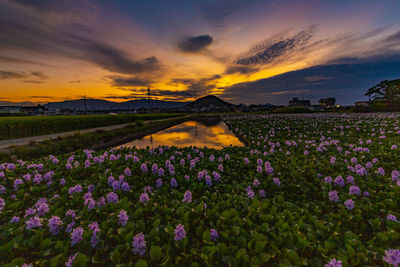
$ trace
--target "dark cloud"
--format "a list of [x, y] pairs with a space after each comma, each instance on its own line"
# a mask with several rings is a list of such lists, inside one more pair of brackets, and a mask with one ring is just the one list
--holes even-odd
[[109, 76], [105, 78], [107, 78], [111, 80], [111, 84], [114, 86], [121, 87], [128, 87], [145, 86], [149, 84], [150, 82], [151, 81], [145, 78], [135, 77], [114, 76]]
[[71, 80], [73, 81], [69, 81], [69, 83], [80, 83], [82, 81], [78, 80]]
[[355, 101], [362, 99], [367, 89], [382, 80], [389, 79], [400, 78], [400, 54], [393, 54], [359, 59], [355, 58], [344, 58], [336, 61], [336, 64], [321, 65], [290, 72], [268, 78], [262, 79], [256, 81], [240, 83], [229, 87], [224, 88], [222, 96], [237, 103], [243, 102], [252, 103], [262, 103], [269, 102], [275, 104], [287, 104], [288, 100], [293, 97], [305, 97], [312, 100], [312, 102], [317, 103], [318, 99], [324, 97], [336, 97], [339, 104], [351, 104]]
[[0, 80], [11, 79], [19, 79], [17, 80], [24, 79], [28, 79], [26, 80], [22, 80], [22, 82], [31, 83], [43, 83], [43, 80], [48, 78], [47, 76], [40, 72], [33, 72], [29, 73], [25, 72], [8, 71], [0, 70]]
[[221, 76], [219, 75], [212, 75], [212, 76], [199, 79], [187, 79], [175, 78], [170, 80], [170, 83], [175, 84], [181, 84], [186, 85], [186, 89], [190, 91], [192, 95], [193, 97], [194, 95], [194, 91], [196, 90], [198, 96], [204, 95], [209, 93], [209, 91], [215, 88], [215, 83], [212, 82], [214, 81], [221, 78]]
[[249, 74], [254, 73], [258, 71], [259, 71], [259, 69], [251, 66], [242, 65], [238, 65], [234, 64], [235, 65], [228, 66], [224, 73], [227, 74], [233, 74], [237, 73], [242, 74]]
[[291, 54], [298, 49], [304, 46], [308, 43], [315, 33], [315, 26], [313, 26], [292, 36], [288, 37], [284, 37], [284, 35], [277, 35], [271, 38], [259, 43], [254, 45], [251, 49], [237, 59], [236, 63], [240, 65], [266, 64], [270, 63], [279, 58], [284, 56], [286, 57]]
[[31, 76], [32, 75], [40, 79], [46, 79], [49, 77], [43, 74], [44, 73], [39, 72], [35, 71], [37, 72], [31, 72]]
[[[187, 99], [188, 98], [192, 98], [193, 96], [192, 92], [188, 91], [181, 91], [167, 90], [155, 89], [151, 89], [151, 95], [152, 99], [160, 99], [167, 100], [182, 101]], [[120, 95], [110, 94], [103, 98], [110, 99], [143, 99], [147, 98], [147, 88], [120, 88], [123, 90], [132, 92], [126, 95]]]
[[201, 36], [192, 37], [188, 37], [184, 38], [181, 42], [178, 43], [178, 47], [180, 51], [188, 53], [196, 53], [201, 51], [208, 47], [213, 41], [213, 38], [209, 35], [199, 35]]
[[400, 31], [397, 32], [389, 36], [385, 39], [386, 42], [390, 42], [390, 43], [394, 42], [399, 43], [400, 41]]
[[[94, 37], [86, 32], [76, 28], [72, 22], [53, 24], [40, 17], [35, 17], [32, 15], [33, 11], [26, 11], [17, 9], [9, 10], [0, 8], [0, 48], [4, 51], [9, 50], [16, 51], [44, 53], [50, 55], [70, 57], [86, 61], [112, 72], [127, 74], [150, 72], [156, 71], [161, 69], [161, 64], [154, 56], [139, 60], [132, 59], [127, 53], [116, 47], [107, 44], [98, 40]], [[1, 57], [6, 57], [0, 52]], [[24, 16], [24, 20], [19, 19]]]
[[20, 72], [8, 71], [0, 70], [0, 80], [11, 79], [17, 79], [24, 78], [28, 77], [28, 75], [24, 73]]
[[210, 3], [205, 2], [207, 1], [202, 1], [199, 10], [203, 17], [209, 22], [211, 26], [218, 29], [224, 27], [227, 23], [230, 18], [237, 12], [245, 7], [249, 5], [249, 3], [241, 0], [219, 0], [217, 1], [213, 1]]

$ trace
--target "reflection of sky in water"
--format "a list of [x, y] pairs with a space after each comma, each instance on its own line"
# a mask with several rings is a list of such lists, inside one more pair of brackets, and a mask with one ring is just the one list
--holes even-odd
[[125, 147], [131, 147], [135, 146], [139, 148], [144, 148], [147, 146], [153, 147], [169, 145], [170, 146], [185, 147], [194, 146], [199, 147], [220, 148], [232, 145], [233, 146], [243, 146], [239, 139], [234, 135], [222, 121], [213, 126], [206, 126], [195, 121], [188, 121], [169, 128], [151, 135], [145, 137], [141, 139], [134, 140], [123, 145]]

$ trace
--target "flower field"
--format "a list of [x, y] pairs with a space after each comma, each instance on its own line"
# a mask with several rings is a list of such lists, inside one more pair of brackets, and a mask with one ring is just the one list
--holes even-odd
[[225, 117], [226, 124], [248, 145], [244, 147], [228, 147], [223, 149], [159, 147], [154, 149], [123, 149], [94, 152], [87, 150], [68, 155], [47, 157], [28, 162], [0, 163], [0, 266], [30, 265], [50, 266], [280, 266], [397, 266], [400, 262], [400, 116], [396, 114], [301, 114], [295, 115], [249, 115]]

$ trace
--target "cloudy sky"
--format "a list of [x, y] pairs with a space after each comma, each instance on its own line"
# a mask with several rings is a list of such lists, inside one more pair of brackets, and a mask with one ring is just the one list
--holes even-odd
[[364, 99], [365, 90], [382, 80], [400, 78], [400, 0], [253, 0], [184, 0], [113, 1], [99, 0], [0, 0], [0, 103], [30, 101], [36, 103], [80, 98], [84, 95], [119, 102], [143, 97], [149, 83], [155, 98], [180, 101], [192, 100], [196, 89], [198, 96], [213, 94], [233, 103], [262, 103], [287, 104], [289, 98], [295, 97], [311, 99], [315, 103], [322, 97], [336, 97], [339, 104], [348, 104]]

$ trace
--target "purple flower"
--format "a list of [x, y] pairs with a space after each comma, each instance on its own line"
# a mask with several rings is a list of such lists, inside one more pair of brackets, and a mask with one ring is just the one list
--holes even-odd
[[361, 193], [361, 191], [359, 187], [354, 185], [350, 186], [349, 190], [349, 194], [352, 195], [360, 195]]
[[264, 198], [266, 195], [264, 190], [262, 189], [260, 190], [259, 191], [259, 195]]
[[57, 235], [59, 232], [63, 223], [62, 222], [59, 216], [53, 216], [49, 219], [48, 224], [49, 230], [53, 235]]
[[337, 260], [335, 258], [331, 259], [326, 265], [325, 263], [325, 267], [342, 267], [342, 262], [339, 260]]
[[127, 176], [131, 176], [132, 175], [131, 171], [128, 167], [124, 170], [124, 174]]
[[354, 201], [351, 199], [347, 199], [344, 203], [346, 207], [346, 208], [350, 210], [354, 208]]
[[246, 188], [247, 194], [247, 196], [251, 199], [253, 199], [255, 195], [253, 191], [249, 185], [247, 189]]
[[175, 240], [178, 241], [179, 241], [185, 238], [186, 234], [186, 232], [183, 225], [182, 224], [178, 224], [175, 229], [174, 232], [175, 236]]
[[184, 197], [182, 201], [184, 202], [191, 203], [192, 201], [192, 194], [190, 190], [187, 190], [184, 195]]
[[398, 267], [398, 266], [400, 263], [400, 251], [399, 249], [393, 250], [395, 249], [387, 249], [389, 250], [385, 250], [385, 255], [383, 258], [384, 261], [388, 263], [393, 265], [394, 267]]
[[5, 203], [4, 199], [0, 198], [0, 211], [4, 209], [5, 205]]
[[158, 175], [159, 177], [164, 176], [164, 169], [163, 168], [159, 168], [158, 171]]
[[117, 204], [118, 202], [118, 195], [113, 192], [111, 192], [107, 194], [106, 199], [107, 197], [107, 202], [110, 203], [112, 203]]
[[367, 191], [366, 190], [363, 194], [365, 197], [370, 196], [370, 193]]
[[68, 260], [69, 261], [65, 262], [65, 266], [68, 267], [72, 267], [72, 265], [78, 253], [74, 253], [76, 254], [71, 255]]
[[73, 220], [74, 218], [75, 220], [76, 214], [74, 210], [69, 209], [65, 214], [67, 216], [71, 216]]
[[273, 182], [279, 187], [280, 186], [280, 182], [279, 178], [273, 178]]
[[128, 216], [125, 210], [121, 210], [118, 215], [119, 221], [118, 223], [120, 224], [118, 225], [125, 226], [128, 220]]
[[35, 214], [36, 213], [36, 209], [30, 208], [28, 208], [25, 212], [25, 213], [24, 217], [31, 216]]
[[324, 182], [328, 184], [331, 184], [332, 183], [332, 179], [331, 176], [327, 176], [324, 178]]
[[132, 244], [133, 250], [136, 253], [142, 255], [144, 255], [146, 251], [146, 243], [145, 238], [143, 234], [144, 233], [137, 233], [133, 238]]
[[27, 230], [31, 230], [31, 229], [36, 227], [39, 228], [43, 225], [42, 224], [40, 220], [39, 216], [35, 216], [26, 221], [26, 228]]
[[141, 171], [144, 173], [148, 171], [148, 169], [146, 163], [142, 163], [141, 166]]
[[212, 186], [212, 181], [210, 176], [208, 175], [206, 175], [205, 178], [206, 185], [210, 187]]
[[217, 231], [218, 230], [212, 229], [211, 228], [210, 233], [211, 239], [214, 241], [218, 239], [219, 237], [219, 235]]
[[330, 201], [337, 202], [339, 201], [339, 199], [337, 191], [331, 191], [328, 193], [329, 199]]
[[10, 220], [10, 223], [18, 223], [20, 221], [20, 217], [16, 216], [12, 216], [14, 217]]
[[163, 182], [161, 178], [160, 178], [156, 180], [156, 188], [160, 188], [162, 186]]
[[334, 181], [335, 184], [341, 186], [339, 187], [343, 187], [344, 185], [344, 181], [342, 177], [343, 176], [337, 176]]
[[383, 176], [384, 174], [385, 176], [385, 170], [381, 167], [377, 169], [379, 170], [376, 171], [376, 173]]
[[387, 216], [387, 220], [395, 221], [398, 222], [398, 221], [395, 215], [389, 214]]
[[71, 195], [75, 193], [79, 193], [83, 191], [82, 186], [78, 184], [79, 185], [73, 186], [75, 187], [70, 187], [68, 191], [69, 195]]
[[37, 208], [37, 214], [40, 216], [44, 216], [49, 210], [47, 203], [40, 203], [38, 207]]
[[173, 177], [170, 181], [171, 187], [177, 187], [178, 183], [177, 185], [177, 180], [174, 178]]
[[78, 227], [74, 229], [73, 230], [71, 234], [71, 246], [73, 246], [81, 241], [82, 241], [82, 237], [84, 230], [82, 227]]
[[254, 178], [253, 185], [256, 187], [258, 187], [260, 184], [259, 180], [256, 178], [255, 180]]
[[139, 200], [143, 203], [148, 201], [149, 199], [149, 195], [146, 193], [142, 193], [140, 196]]
[[128, 183], [127, 182], [123, 182], [121, 186], [122, 191], [126, 192], [129, 191], [130, 191], [130, 187]]

